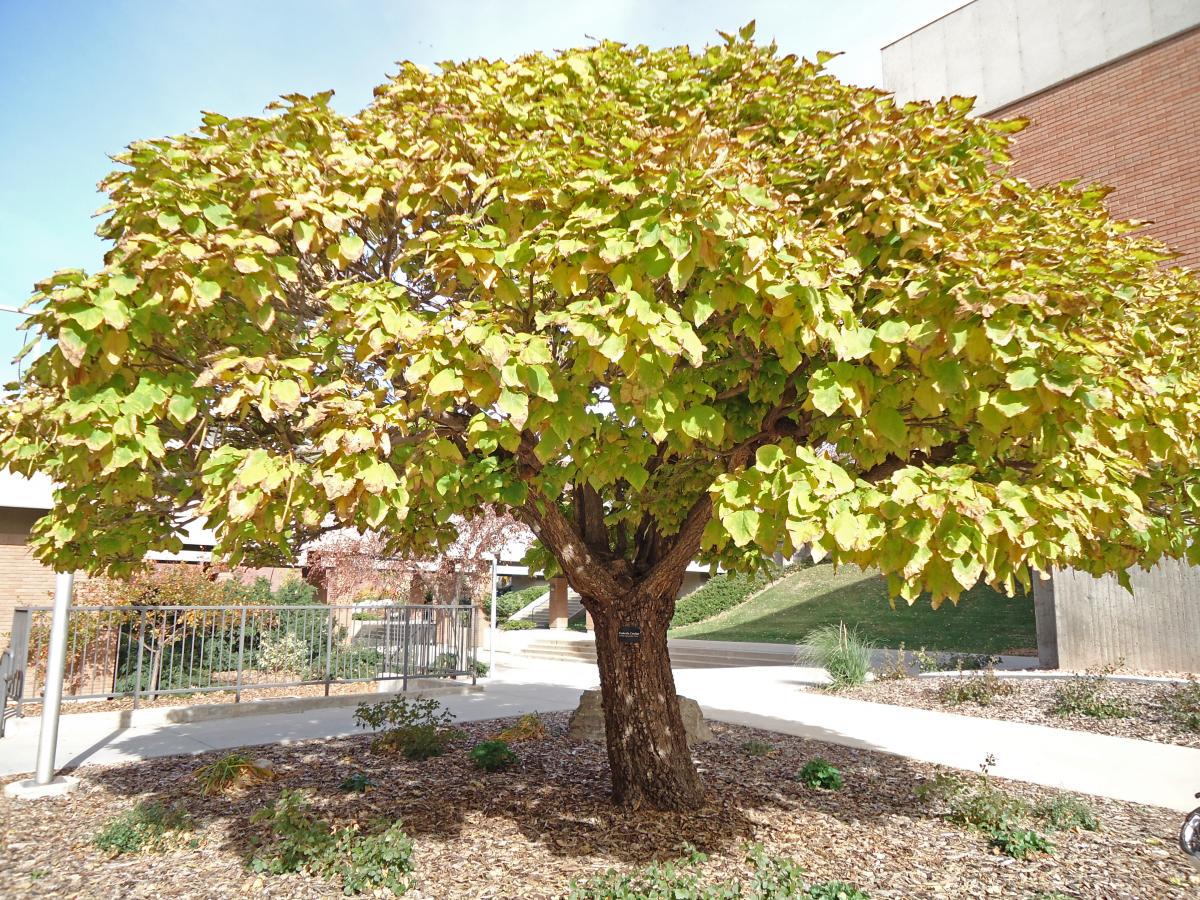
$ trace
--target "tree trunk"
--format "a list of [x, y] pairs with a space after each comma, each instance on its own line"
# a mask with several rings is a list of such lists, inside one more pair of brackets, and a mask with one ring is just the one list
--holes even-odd
[[[687, 745], [667, 649], [667, 629], [673, 608], [673, 596], [657, 598], [634, 592], [606, 604], [585, 603], [595, 622], [595, 638], [605, 719], [605, 730], [614, 799], [620, 805], [671, 810], [691, 809], [703, 804], [704, 792]], [[640, 642], [620, 643], [617, 630], [626, 626], [640, 627]]]

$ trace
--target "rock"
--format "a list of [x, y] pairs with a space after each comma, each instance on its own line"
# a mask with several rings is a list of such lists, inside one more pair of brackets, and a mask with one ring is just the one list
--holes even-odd
[[[568, 737], [574, 740], [601, 742], [605, 740], [604, 716], [600, 690], [588, 690], [583, 693], [578, 707], [572, 714], [569, 724]], [[694, 700], [682, 696], [678, 697], [686, 736], [689, 746], [714, 740], [714, 736], [703, 717], [699, 704]]]

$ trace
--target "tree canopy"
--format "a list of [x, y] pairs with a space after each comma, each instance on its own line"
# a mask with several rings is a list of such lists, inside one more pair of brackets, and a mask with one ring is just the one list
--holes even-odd
[[1102, 187], [1031, 186], [1009, 173], [1008, 141], [1025, 123], [972, 118], [969, 98], [900, 105], [884, 92], [845, 85], [814, 63], [756, 43], [747, 29], [708, 49], [630, 47], [611, 42], [551, 55], [444, 63], [434, 72], [406, 62], [357, 116], [338, 114], [327, 95], [287, 95], [260, 118], [206, 114], [195, 133], [132, 144], [102, 186], [112, 199], [98, 233], [112, 243], [101, 272], [59, 271], [37, 287], [29, 325], [50, 342], [0, 416], [0, 463], [50, 475], [60, 486], [54, 511], [37, 525], [38, 556], [61, 567], [122, 571], [152, 549], [171, 549], [182, 517], [204, 515], [231, 561], [287, 556], [326, 528], [349, 526], [386, 535], [390, 552], [429, 551], [454, 540], [453, 519], [490, 505], [528, 522], [580, 592], [598, 595], [669, 574], [695, 555], [736, 567], [808, 543], [837, 561], [879, 566], [902, 597], [953, 597], [982, 579], [1003, 588], [1054, 565], [1102, 572], [1196, 551], [1200, 296], [1193, 276], [1167, 264], [1168, 252], [1107, 215]]

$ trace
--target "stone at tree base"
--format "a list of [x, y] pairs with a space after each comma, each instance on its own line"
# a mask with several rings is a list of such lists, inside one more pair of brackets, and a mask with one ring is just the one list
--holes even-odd
[[[600, 690], [588, 690], [582, 694], [579, 705], [570, 718], [568, 736], [572, 740], [605, 742], [605, 723]], [[686, 737], [689, 746], [714, 740], [711, 730], [704, 719], [698, 703], [694, 699], [678, 696]]]

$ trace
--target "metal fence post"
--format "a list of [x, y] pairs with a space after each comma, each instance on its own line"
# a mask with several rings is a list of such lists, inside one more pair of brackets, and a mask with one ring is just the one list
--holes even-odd
[[61, 703], [63, 690], [74, 577], [72, 572], [56, 572], [54, 601], [39, 733], [35, 782], [39, 785], [48, 785], [55, 781], [55, 765]]
[[331, 676], [331, 667], [334, 623], [334, 611], [331, 606], [328, 611], [328, 619], [326, 649], [325, 664], [325, 696], [329, 696], [330, 692]]
[[468, 657], [471, 675], [471, 681], [473, 686], [477, 684], [477, 666], [476, 655], [477, 651], [476, 632], [476, 608], [473, 601], [469, 608], [469, 613], [467, 619], [468, 637], [470, 649]]
[[401, 630], [402, 638], [402, 690], [408, 691], [409, 650], [410, 636], [409, 618], [411, 610], [408, 606], [401, 607], [404, 617]]
[[23, 708], [27, 679], [29, 645], [32, 613], [29, 609], [22, 608], [14, 610], [10, 643], [14, 669], [20, 673], [18, 684], [20, 688], [17, 698], [17, 716], [23, 716]]
[[146, 622], [146, 611], [143, 607], [139, 612], [139, 619], [137, 643], [137, 651], [133, 700], [133, 709], [138, 709], [142, 683], [143, 657]]
[[235, 703], [240, 703], [241, 692], [243, 681], [243, 669], [245, 642], [245, 635], [246, 617], [247, 611], [245, 606], [242, 606], [241, 611], [239, 638], [238, 658], [236, 678], [235, 699]]

